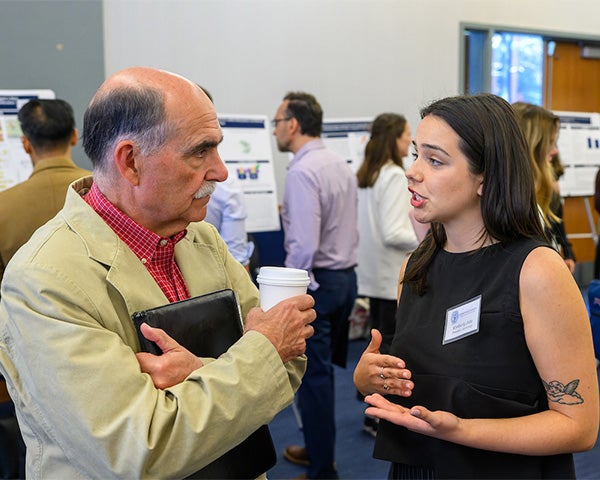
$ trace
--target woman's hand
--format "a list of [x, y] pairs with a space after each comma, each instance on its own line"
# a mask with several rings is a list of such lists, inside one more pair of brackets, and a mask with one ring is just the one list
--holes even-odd
[[376, 392], [383, 394], [392, 394], [407, 397], [411, 395], [414, 387], [413, 382], [409, 380], [411, 377], [411, 372], [405, 368], [405, 364], [403, 360], [395, 356], [381, 354], [379, 350], [382, 340], [381, 333], [375, 329], [371, 330], [372, 339], [362, 355], [354, 372], [354, 383], [356, 387], [363, 395], [367, 395]]
[[415, 406], [410, 409], [391, 402], [378, 394], [366, 396], [365, 401], [371, 406], [366, 409], [365, 414], [376, 417], [404, 427], [412, 431], [433, 437], [450, 441], [460, 435], [459, 430], [461, 423], [461, 419], [448, 412], [442, 411], [437, 411], [433, 412], [422, 406]]

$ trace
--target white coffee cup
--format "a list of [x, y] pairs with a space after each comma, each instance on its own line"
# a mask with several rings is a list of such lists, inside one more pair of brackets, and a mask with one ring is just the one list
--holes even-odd
[[276, 304], [283, 300], [293, 296], [305, 294], [310, 281], [307, 270], [291, 268], [266, 266], [260, 268], [257, 278], [257, 282], [259, 283], [260, 301], [261, 308], [266, 311]]

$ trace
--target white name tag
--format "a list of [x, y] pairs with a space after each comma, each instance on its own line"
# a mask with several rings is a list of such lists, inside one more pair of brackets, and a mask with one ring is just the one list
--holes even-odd
[[478, 332], [479, 328], [481, 301], [481, 295], [456, 306], [452, 307], [447, 310], [443, 341], [443, 345], [453, 342]]

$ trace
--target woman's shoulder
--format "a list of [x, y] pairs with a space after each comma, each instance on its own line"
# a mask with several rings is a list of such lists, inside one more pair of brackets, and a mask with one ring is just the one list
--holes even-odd
[[404, 169], [400, 166], [396, 164], [390, 160], [381, 167], [379, 174], [378, 180], [381, 184], [398, 183], [405, 183], [407, 182]]

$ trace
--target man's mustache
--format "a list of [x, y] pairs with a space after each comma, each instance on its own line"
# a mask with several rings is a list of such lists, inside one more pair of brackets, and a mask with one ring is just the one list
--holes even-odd
[[216, 181], [206, 181], [201, 187], [194, 195], [194, 198], [199, 199], [213, 194], [216, 188]]

